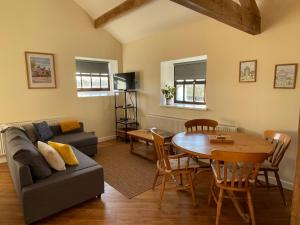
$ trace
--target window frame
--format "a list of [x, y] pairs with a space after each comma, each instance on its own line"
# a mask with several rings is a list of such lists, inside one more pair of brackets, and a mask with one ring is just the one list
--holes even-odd
[[[188, 81], [184, 80], [181, 82], [177, 82], [175, 79], [175, 73], [174, 76], [174, 84], [175, 90], [174, 103], [192, 104], [201, 105], [206, 105], [206, 93], [205, 95], [206, 89], [206, 79], [201, 79], [201, 81], [195, 79], [192, 81]], [[197, 84], [204, 84], [204, 101], [202, 102], [195, 102], [195, 85]], [[185, 101], [185, 85], [188, 84], [193, 84], [193, 101]], [[178, 83], [183, 85], [183, 101], [178, 101], [176, 97], [177, 97], [177, 93], [176, 92]], [[189, 80], [191, 80], [190, 78]]]
[[[77, 90], [78, 92], [85, 91], [110, 91], [110, 74], [104, 75], [92, 75], [90, 72], [90, 75], [80, 73], [79, 75], [76, 71], [75, 77], [76, 75], [76, 84]], [[82, 77], [88, 77], [90, 76], [91, 78], [91, 88], [82, 88]], [[92, 78], [95, 77], [99, 77], [100, 79], [100, 88], [93, 88], [92, 85]], [[106, 77], [108, 80], [108, 88], [101, 88], [101, 77]], [[77, 78], [78, 76], [81, 77], [81, 88], [78, 88], [77, 85]]]

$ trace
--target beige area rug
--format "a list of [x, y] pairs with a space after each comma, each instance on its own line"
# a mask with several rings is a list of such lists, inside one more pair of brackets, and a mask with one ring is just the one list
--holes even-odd
[[[130, 199], [142, 193], [151, 189], [152, 187], [156, 171], [156, 164], [148, 160], [132, 154], [129, 151], [129, 144], [122, 142], [112, 142], [108, 144], [106, 143], [100, 146], [98, 152], [94, 159], [104, 168], [104, 178], [106, 182], [125, 196]], [[160, 179], [157, 184], [161, 184]]]

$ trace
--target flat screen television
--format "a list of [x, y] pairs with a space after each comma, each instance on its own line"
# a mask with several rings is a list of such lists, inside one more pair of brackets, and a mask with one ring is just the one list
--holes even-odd
[[113, 75], [113, 87], [115, 91], [134, 90], [137, 88], [136, 85], [136, 73], [134, 72], [129, 72], [125, 73], [118, 73]]

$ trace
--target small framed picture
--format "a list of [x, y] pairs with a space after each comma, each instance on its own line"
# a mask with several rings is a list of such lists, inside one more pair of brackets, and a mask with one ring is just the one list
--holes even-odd
[[294, 64], [279, 64], [275, 66], [274, 84], [274, 88], [290, 89], [294, 89], [296, 85], [296, 79], [298, 67], [298, 64]]
[[240, 62], [239, 75], [239, 82], [256, 82], [257, 66], [257, 60], [250, 60], [246, 61], [242, 61]]
[[32, 89], [35, 88], [56, 88], [55, 71], [54, 58], [54, 54], [49, 53], [29, 52], [25, 52], [26, 65], [27, 69], [27, 76], [28, 88]]

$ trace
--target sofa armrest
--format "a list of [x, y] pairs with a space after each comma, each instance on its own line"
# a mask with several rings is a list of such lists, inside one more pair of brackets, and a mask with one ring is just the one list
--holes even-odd
[[80, 128], [77, 130], [75, 131], [80, 132], [84, 132], [84, 126], [83, 122], [80, 122]]
[[11, 158], [11, 157], [8, 152], [6, 155], [6, 157], [7, 161], [10, 172], [17, 194], [20, 198], [20, 194], [23, 187], [29, 186], [33, 184], [33, 181], [31, 173], [29, 166], [23, 164]]

